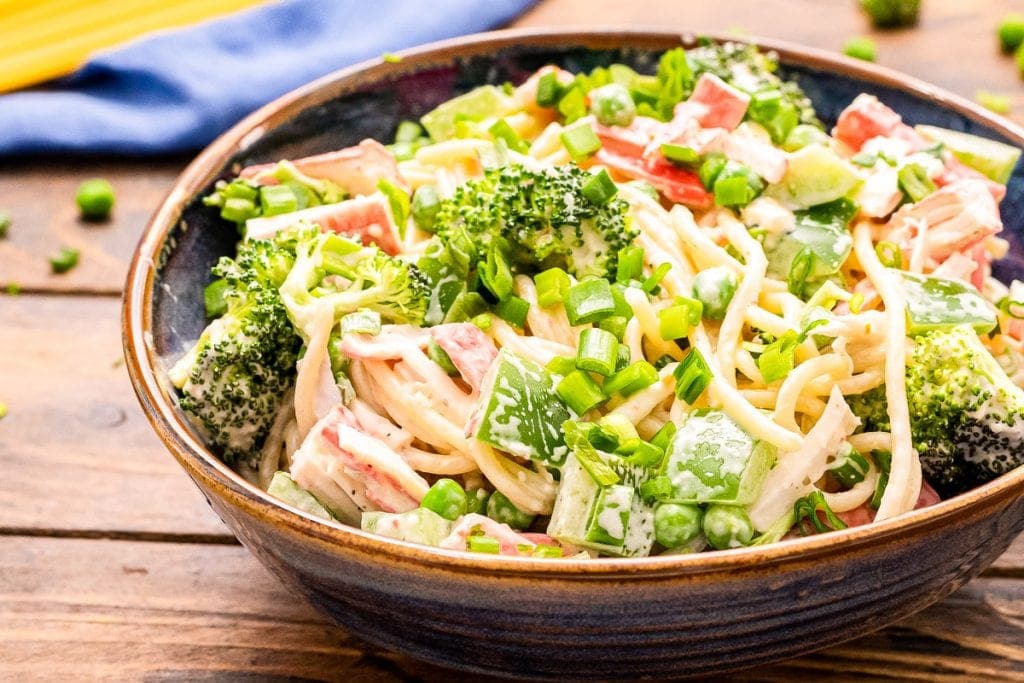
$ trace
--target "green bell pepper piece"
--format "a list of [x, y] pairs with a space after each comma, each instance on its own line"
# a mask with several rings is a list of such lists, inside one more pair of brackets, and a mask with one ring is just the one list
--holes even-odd
[[969, 324], [980, 334], [989, 333], [997, 324], [996, 313], [974, 287], [957, 281], [900, 271], [905, 289], [908, 335], [915, 336], [934, 330], [947, 330], [962, 324]]

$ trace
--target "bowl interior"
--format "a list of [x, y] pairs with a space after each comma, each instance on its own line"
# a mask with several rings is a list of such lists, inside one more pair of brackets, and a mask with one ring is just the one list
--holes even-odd
[[[203, 288], [211, 281], [210, 268], [222, 256], [233, 254], [238, 237], [234, 227], [219, 219], [216, 209], [203, 206], [201, 199], [217, 179], [231, 176], [239, 166], [319, 153], [352, 145], [369, 136], [388, 143], [400, 121], [415, 119], [442, 102], [481, 84], [519, 83], [543, 64], [556, 64], [574, 73], [617, 62], [628, 64], [643, 73], [653, 73], [661, 50], [652, 48], [608, 47], [609, 37], [548, 37], [520, 43], [508, 40], [496, 48], [465, 57], [456, 49], [442, 50], [405, 68], [382, 74], [379, 69], [346, 79], [339, 89], [329, 79], [321, 89], [334, 92], [325, 99], [317, 89], [296, 100], [282, 112], [273, 112], [250, 133], [237, 136], [239, 142], [217, 168], [207, 170], [207, 186], [186, 201], [179, 222], [168, 231], [159, 250], [152, 290], [152, 350], [165, 366], [154, 368], [160, 376], [196, 339], [206, 323], [202, 302]], [[876, 76], [842, 61], [827, 66], [820, 57], [804, 58], [795, 52], [782, 50], [780, 71], [785, 78], [795, 78], [812, 99], [823, 122], [832, 125], [841, 110], [861, 92], [873, 93], [912, 124], [925, 123], [976, 134], [1019, 145], [1023, 142], [1014, 132], [948, 101], [944, 95], [917, 84], [917, 88], [903, 89], [888, 75]], [[1017, 165], [1001, 209], [1011, 247], [1008, 256], [994, 266], [996, 276], [1005, 281], [1024, 276], [1024, 168]], [[670, 44], [666, 35], [635, 44]]]

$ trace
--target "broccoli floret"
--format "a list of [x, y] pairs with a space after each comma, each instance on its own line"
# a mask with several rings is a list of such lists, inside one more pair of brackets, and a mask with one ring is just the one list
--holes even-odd
[[936, 488], [952, 494], [990, 480], [1024, 463], [1024, 391], [1012, 382], [970, 326], [962, 325], [947, 331], [935, 331], [918, 338], [907, 369], [907, 391], [915, 444], [921, 457], [924, 473]]
[[292, 231], [296, 252], [295, 263], [280, 289], [288, 315], [302, 336], [308, 340], [321, 306], [329, 306], [333, 311], [335, 323], [344, 315], [360, 309], [366, 309], [378, 312], [386, 323], [422, 324], [431, 293], [426, 278], [413, 264], [388, 255], [375, 246], [365, 246], [330, 232], [322, 233], [316, 228], [300, 227]]
[[467, 182], [458, 189], [452, 198], [443, 202], [436, 221], [439, 236], [447, 243], [457, 242], [461, 234], [467, 234], [482, 255], [497, 237], [506, 240], [510, 250], [508, 257], [513, 267], [522, 272], [533, 272], [555, 266], [562, 267], [579, 278], [590, 276], [610, 277], [614, 274], [619, 250], [632, 243], [638, 233], [626, 216], [628, 204], [617, 197], [602, 204], [589, 200], [582, 189], [592, 175], [573, 164], [534, 171], [514, 164], [487, 170], [484, 178]]
[[[919, 454], [924, 474], [931, 485], [944, 495], [953, 495], [990, 480], [1024, 463], [1024, 390], [1013, 383], [970, 326], [962, 325], [947, 331], [936, 331], [918, 337], [906, 372], [908, 405], [910, 413], [913, 445]], [[862, 421], [864, 431], [890, 431], [884, 385], [861, 395], [846, 397], [851, 409]]]
[[207, 327], [196, 344], [171, 370], [172, 381], [181, 391], [180, 405], [206, 434], [211, 442], [222, 449], [224, 460], [231, 463], [243, 458], [252, 468], [258, 464], [257, 450], [270, 427], [278, 410], [281, 398], [292, 385], [299, 343], [278, 291], [294, 259], [294, 252], [287, 240], [277, 241], [252, 241], [241, 244], [236, 259], [222, 258], [212, 271], [226, 282], [225, 299], [227, 312]]
[[278, 184], [261, 184], [245, 178], [236, 178], [230, 181], [220, 180], [215, 184], [214, 191], [203, 199], [204, 205], [219, 207], [222, 219], [238, 224], [240, 232], [248, 219], [264, 216], [270, 216], [288, 213], [319, 205], [336, 203], [345, 199], [346, 193], [336, 184], [328, 180], [313, 178], [300, 172], [291, 162], [281, 161], [267, 174], [276, 180]]

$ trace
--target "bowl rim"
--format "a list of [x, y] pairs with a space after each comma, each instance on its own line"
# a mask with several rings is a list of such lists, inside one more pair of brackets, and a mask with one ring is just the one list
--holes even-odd
[[557, 47], [666, 49], [678, 45], [692, 45], [698, 35], [720, 42], [745, 42], [779, 54], [779, 63], [844, 74], [931, 100], [1024, 146], [1024, 129], [953, 93], [897, 71], [815, 48], [759, 37], [673, 31], [642, 27], [619, 29], [583, 26], [575, 27], [492, 31], [438, 41], [395, 53], [401, 60], [374, 58], [340, 69], [287, 93], [251, 113], [207, 146], [182, 172], [144, 228], [127, 274], [121, 320], [127, 369], [142, 409], [162, 442], [197, 483], [201, 481], [228, 504], [335, 551], [349, 550], [441, 569], [542, 578], [656, 577], [747, 569], [772, 564], [808, 561], [833, 551], [899, 542], [919, 531], [941, 526], [957, 517], [983, 513], [1024, 494], [1024, 466], [985, 484], [935, 505], [880, 522], [821, 535], [782, 541], [774, 544], [692, 554], [637, 558], [561, 559], [491, 556], [432, 547], [386, 538], [334, 521], [324, 521], [274, 498], [234, 472], [199, 441], [169, 397], [172, 393], [152, 340], [153, 291], [159, 258], [167, 237], [194, 194], [206, 186], [235, 154], [291, 115], [364, 84], [395, 78], [466, 56], [483, 54], [509, 47]]

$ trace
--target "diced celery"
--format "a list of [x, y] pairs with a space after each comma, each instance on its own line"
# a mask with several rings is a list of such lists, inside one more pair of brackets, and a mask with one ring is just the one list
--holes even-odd
[[661, 471], [672, 482], [672, 492], [668, 500], [675, 502], [713, 502], [746, 506], [755, 500], [766, 476], [775, 461], [776, 449], [769, 443], [755, 440], [723, 412], [715, 410], [701, 410], [692, 414], [676, 432], [669, 446]]
[[418, 508], [404, 513], [364, 512], [361, 518], [361, 530], [399, 540], [435, 546], [452, 532], [453, 523], [427, 508]]
[[764, 194], [794, 208], [805, 208], [833, 201], [849, 194], [861, 181], [853, 167], [830, 149], [820, 144], [811, 144], [791, 154], [785, 174], [779, 183], [769, 186]]
[[[653, 507], [639, 495], [638, 488], [651, 473], [647, 467], [629, 465], [616, 456], [598, 451], [601, 458], [620, 475], [620, 482], [609, 487], [600, 487], [572, 454], [568, 457], [563, 467], [558, 491], [547, 533], [558, 540], [605, 554], [628, 557], [649, 555], [654, 542]], [[623, 524], [621, 544], [617, 539], [619, 529], [612, 517]], [[628, 515], [623, 514], [623, 502], [629, 492]], [[603, 528], [611, 538], [601, 540], [599, 528]]]
[[445, 102], [421, 118], [421, 123], [435, 142], [456, 138], [457, 120], [479, 121], [485, 118], [501, 116], [511, 111], [514, 105], [510, 97], [497, 87], [490, 85], [484, 85]]
[[906, 297], [907, 333], [913, 337], [930, 331], [949, 329], [961, 324], [970, 324], [980, 335], [990, 332], [997, 324], [996, 313], [975, 288], [957, 281], [901, 271]]
[[325, 506], [312, 494], [299, 486], [287, 472], [279, 471], [274, 474], [267, 492], [291, 506], [315, 516], [330, 520], [335, 519]]
[[561, 429], [562, 423], [575, 417], [556, 393], [551, 375], [539, 365], [503, 349], [493, 363], [483, 383], [479, 407], [471, 422], [478, 425], [474, 437], [494, 447], [517, 456], [556, 466], [564, 462], [568, 452]]

